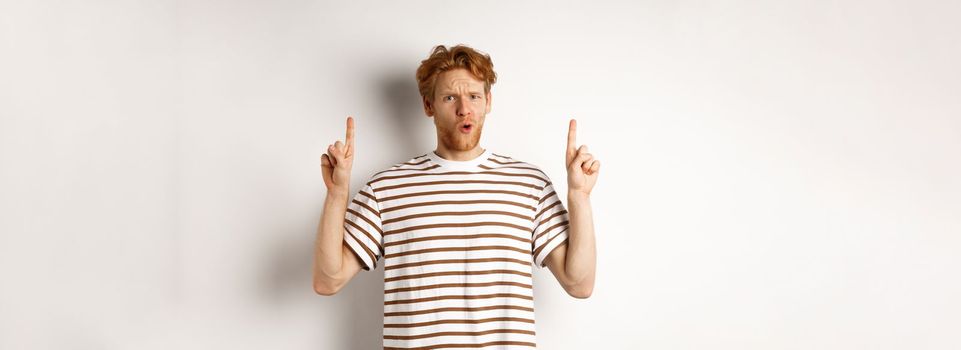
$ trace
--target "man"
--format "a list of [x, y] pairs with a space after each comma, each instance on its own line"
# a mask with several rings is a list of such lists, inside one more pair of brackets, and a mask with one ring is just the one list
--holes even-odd
[[385, 349], [429, 349], [465, 347], [535, 348], [532, 265], [547, 266], [569, 295], [587, 299], [593, 291], [596, 260], [595, 241], [589, 195], [597, 179], [600, 162], [589, 153], [586, 145], [575, 147], [576, 121], [570, 119], [566, 155], [568, 188], [567, 199], [571, 212], [566, 211], [548, 176], [536, 166], [480, 146], [482, 127], [491, 107], [491, 85], [497, 80], [490, 57], [466, 46], [436, 47], [415, 73], [426, 115], [434, 120], [438, 148], [374, 174], [349, 203], [349, 181], [354, 152], [354, 118], [347, 116], [346, 142], [336, 141], [321, 158], [323, 178], [328, 191], [315, 246], [314, 290], [323, 296], [336, 294], [360, 269], [372, 270], [383, 257], [385, 274], [383, 343]]

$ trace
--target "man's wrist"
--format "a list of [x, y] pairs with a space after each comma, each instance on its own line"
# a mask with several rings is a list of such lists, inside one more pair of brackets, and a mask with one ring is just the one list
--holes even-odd
[[348, 191], [328, 191], [326, 195], [327, 200], [339, 201], [346, 202], [349, 196], [347, 192]]
[[579, 191], [569, 190], [567, 196], [569, 202], [571, 201], [588, 202], [590, 198], [590, 194], [588, 193], [581, 192]]

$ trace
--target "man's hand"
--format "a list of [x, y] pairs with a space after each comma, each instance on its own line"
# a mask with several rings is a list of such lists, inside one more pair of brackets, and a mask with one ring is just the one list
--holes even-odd
[[337, 141], [329, 146], [326, 153], [322, 155], [321, 160], [323, 179], [329, 193], [341, 195], [345, 198], [349, 195], [349, 184], [354, 152], [354, 123], [352, 117], [348, 115], [346, 125], [346, 138], [345, 142]]
[[571, 119], [569, 123], [569, 127], [566, 158], [566, 165], [568, 173], [568, 190], [569, 194], [589, 195], [596, 182], [600, 167], [600, 161], [594, 158], [592, 154], [588, 153], [587, 145], [582, 145], [576, 148], [576, 120]]

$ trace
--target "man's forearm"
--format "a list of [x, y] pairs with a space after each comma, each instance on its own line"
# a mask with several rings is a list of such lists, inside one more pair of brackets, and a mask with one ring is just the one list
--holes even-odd
[[569, 240], [565, 262], [565, 268], [567, 276], [578, 285], [584, 284], [593, 286], [596, 263], [596, 249], [590, 196], [579, 193], [569, 192], [567, 197], [570, 224]]
[[[328, 192], [325, 200], [323, 212], [318, 226], [315, 244], [315, 282], [318, 277], [327, 277], [336, 275], [342, 269], [343, 253], [342, 249], [344, 238], [344, 224], [347, 206], [347, 196], [342, 194], [336, 194]], [[322, 274], [317, 277], [317, 273]]]

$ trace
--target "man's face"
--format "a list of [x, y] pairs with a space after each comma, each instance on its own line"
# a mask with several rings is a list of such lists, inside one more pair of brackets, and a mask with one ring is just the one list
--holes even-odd
[[439, 141], [447, 148], [453, 151], [468, 151], [473, 149], [478, 145], [486, 114], [491, 110], [491, 95], [484, 92], [484, 82], [478, 79], [467, 70], [462, 68], [446, 71], [437, 76], [434, 95], [432, 99], [424, 98], [424, 105], [426, 114], [433, 119], [437, 132]]

